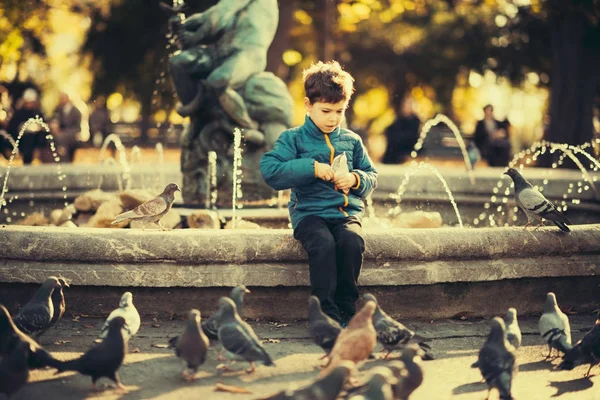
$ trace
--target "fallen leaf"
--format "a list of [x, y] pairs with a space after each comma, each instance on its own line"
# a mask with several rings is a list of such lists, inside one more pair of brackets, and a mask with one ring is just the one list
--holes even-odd
[[286, 327], [290, 325], [291, 324], [280, 323], [282, 324], [276, 324], [275, 327], [277, 328]]
[[79, 322], [80, 320], [80, 316], [75, 316], [72, 320], [72, 322]]
[[61, 345], [71, 343], [73, 342], [69, 340], [58, 340], [53, 343], [56, 345]]
[[280, 340], [278, 339], [266, 339], [261, 341], [263, 342], [261, 343], [273, 343], [275, 344], [280, 343]]
[[215, 391], [219, 391], [232, 393], [247, 394], [251, 394], [252, 392], [245, 388], [237, 386], [231, 385], [227, 385], [220, 382], [215, 383]]
[[140, 349], [138, 347], [134, 348], [134, 349], [129, 352], [131, 353], [140, 353]]
[[163, 348], [167, 348], [170, 346], [167, 344], [152, 344], [151, 347], [160, 348], [165, 349]]
[[89, 324], [84, 324], [80, 326], [83, 328], [88, 329], [94, 328], [94, 326]]
[[161, 325], [156, 323], [151, 325], [153, 326], [151, 327], [155, 328], [159, 328], [160, 326]]

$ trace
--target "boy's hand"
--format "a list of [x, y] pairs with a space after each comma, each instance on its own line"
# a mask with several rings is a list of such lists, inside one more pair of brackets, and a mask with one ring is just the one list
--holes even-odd
[[357, 183], [356, 177], [354, 174], [347, 172], [348, 173], [344, 173], [336, 174], [334, 177], [334, 182], [337, 187], [342, 190], [346, 192], [352, 187], [356, 185]]
[[329, 181], [333, 180], [334, 176], [334, 171], [332, 167], [328, 164], [322, 163], [315, 161], [315, 165], [316, 173], [317, 177], [325, 181]]

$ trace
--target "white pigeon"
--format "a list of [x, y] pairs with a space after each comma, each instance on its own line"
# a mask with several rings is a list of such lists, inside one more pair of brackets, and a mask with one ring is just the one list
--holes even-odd
[[566, 224], [571, 224], [570, 220], [564, 215], [556, 209], [554, 205], [548, 200], [537, 190], [514, 168], [509, 168], [504, 174], [510, 176], [514, 182], [515, 196], [515, 200], [517, 204], [526, 215], [529, 220], [525, 227], [529, 226], [535, 219], [541, 219], [541, 226], [544, 219], [550, 220], [564, 232], [571, 232]]
[[570, 326], [568, 318], [559, 308], [557, 304], [556, 298], [554, 293], [550, 292], [547, 295], [543, 313], [539, 321], [539, 330], [542, 337], [548, 345], [549, 349], [549, 353], [546, 358], [551, 358], [552, 349], [556, 349], [560, 352], [565, 353], [572, 348], [571, 343], [571, 335]]
[[107, 336], [109, 328], [109, 324], [111, 320], [117, 317], [121, 317], [125, 319], [126, 324], [122, 329], [124, 338], [127, 340], [136, 334], [140, 328], [141, 322], [140, 316], [136, 308], [133, 303], [133, 296], [131, 292], [125, 292], [122, 296], [118, 308], [112, 311], [108, 317], [102, 329], [100, 337], [102, 340]]
[[518, 323], [517, 314], [517, 310], [514, 308], [509, 308], [504, 320], [506, 327], [506, 337], [507, 341], [517, 349], [521, 346], [522, 340], [522, 334]]

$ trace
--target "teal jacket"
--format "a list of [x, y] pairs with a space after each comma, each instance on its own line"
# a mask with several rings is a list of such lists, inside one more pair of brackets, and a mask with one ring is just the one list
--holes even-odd
[[[273, 149], [262, 156], [260, 164], [261, 173], [266, 183], [275, 190], [292, 189], [288, 206], [293, 229], [306, 216], [313, 215], [328, 219], [342, 218], [355, 215], [360, 216], [364, 210], [364, 200], [377, 186], [377, 173], [359, 136], [346, 129], [339, 128], [328, 134], [323, 133], [307, 115], [304, 125], [284, 131], [277, 140]], [[348, 195], [335, 188], [333, 182], [327, 182], [315, 176], [315, 162], [332, 164], [334, 157], [346, 152], [349, 170], [357, 176], [358, 185], [351, 189]]]

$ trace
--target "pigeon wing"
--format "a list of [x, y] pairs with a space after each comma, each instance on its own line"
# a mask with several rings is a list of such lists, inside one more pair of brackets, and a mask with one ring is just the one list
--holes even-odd
[[341, 327], [331, 323], [325, 319], [319, 319], [309, 324], [309, 330], [311, 335], [314, 339], [315, 343], [317, 344], [325, 350], [331, 350], [335, 342], [341, 331]]
[[160, 214], [166, 211], [169, 206], [167, 202], [162, 196], [158, 196], [140, 205], [132, 210], [138, 217], [142, 217], [155, 216]]
[[221, 326], [218, 333], [219, 339], [226, 350], [233, 354], [238, 355], [249, 361], [260, 359], [262, 358], [263, 352], [258, 342], [244, 329], [237, 323], [230, 323]]
[[375, 329], [377, 333], [377, 340], [383, 345], [388, 348], [393, 348], [400, 344], [404, 344], [412, 337], [414, 333], [406, 328], [404, 325], [387, 316], [378, 320], [375, 324]]
[[38, 303], [34, 303], [26, 306], [20, 313], [15, 316], [14, 321], [15, 325], [21, 330], [26, 333], [34, 333], [48, 328], [51, 318], [49, 309], [45, 305]]

